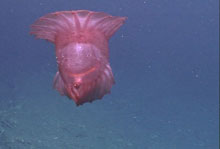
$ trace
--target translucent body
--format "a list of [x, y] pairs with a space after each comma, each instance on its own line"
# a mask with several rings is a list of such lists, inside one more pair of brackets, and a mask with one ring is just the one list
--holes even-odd
[[31, 34], [35, 34], [37, 38], [45, 39], [55, 44], [56, 50], [56, 55], [58, 67], [58, 71], [55, 76], [54, 81], [54, 88], [58, 90], [61, 95], [65, 95], [72, 99], [79, 105], [87, 102], [91, 102], [96, 99], [101, 99], [105, 94], [110, 93], [110, 90], [114, 82], [112, 71], [109, 62], [108, 41], [110, 38], [124, 22], [126, 18], [124, 17], [116, 17], [100, 12], [95, 12], [84, 10], [80, 10], [76, 11], [65, 11], [52, 13], [42, 17], [33, 24], [31, 28]]

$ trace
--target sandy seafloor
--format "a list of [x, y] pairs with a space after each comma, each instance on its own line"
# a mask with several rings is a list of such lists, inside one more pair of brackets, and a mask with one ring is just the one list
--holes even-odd
[[[78, 149], [97, 148], [133, 148], [132, 137], [127, 136], [125, 130], [121, 130], [120, 126], [122, 122], [122, 120], [117, 121], [111, 118], [119, 115], [113, 110], [118, 107], [112, 107], [112, 105], [101, 105], [99, 101], [95, 104], [84, 105], [80, 107], [76, 107], [73, 101], [61, 97], [53, 90], [49, 87], [48, 90], [42, 90], [43, 86], [49, 86], [51, 79], [40, 79], [34, 75], [29, 78], [24, 80], [16, 80], [23, 85], [23, 89], [14, 88], [10, 93], [12, 94], [7, 97], [12, 102], [4, 103], [8, 105], [1, 104], [0, 117], [0, 149], [28, 149], [49, 148], [53, 149], [68, 148]], [[17, 100], [13, 101], [15, 97]], [[111, 104], [110, 102], [105, 104]]]
[[[10, 91], [10, 95], [6, 96], [4, 100], [9, 100], [9, 102], [1, 103], [0, 118], [0, 149], [37, 149], [41, 148], [56, 149], [85, 149], [89, 148], [93, 149], [102, 148], [110, 149], [127, 148], [136, 148], [135, 139], [143, 141], [149, 137], [152, 142], [152, 147], [159, 145], [153, 143], [158, 136], [156, 133], [149, 134], [141, 139], [139, 135], [138, 134], [142, 132], [137, 132], [137, 134], [128, 133], [136, 130], [130, 130], [135, 128], [128, 126], [136, 120], [136, 117], [130, 113], [125, 113], [115, 104], [111, 102], [97, 102], [94, 104], [88, 104], [78, 107], [71, 101], [64, 97], [59, 96], [48, 84], [51, 84], [51, 78], [40, 78], [34, 75], [24, 80], [17, 78], [16, 83], [22, 84], [22, 88], [15, 87]], [[4, 86], [1, 86], [1, 92], [4, 93]], [[49, 88], [43, 91], [43, 89], [45, 85]], [[127, 119], [127, 124], [123, 124], [125, 119]], [[126, 128], [122, 128], [122, 126], [126, 126]], [[136, 134], [138, 138], [134, 138]]]
[[[216, 131], [217, 129], [215, 117], [210, 115], [213, 111], [208, 111], [205, 105], [199, 104], [193, 101], [194, 97], [190, 99], [186, 96], [178, 100], [177, 97], [163, 97], [155, 94], [155, 97], [149, 95], [147, 99], [139, 100], [139, 103], [135, 102], [128, 103], [127, 101], [132, 101], [132, 97], [128, 98], [131, 93], [124, 95], [118, 95], [114, 94], [108, 95], [102, 100], [76, 107], [73, 101], [69, 100], [65, 97], [61, 97], [58, 93], [51, 88], [53, 74], [44, 72], [40, 74], [30, 74], [27, 77], [23, 76], [16, 78], [13, 83], [18, 84], [22, 84], [22, 89], [15, 86], [10, 86], [12, 90], [6, 90], [7, 84], [1, 84], [1, 95], [5, 94], [5, 99], [7, 102], [1, 102], [0, 119], [0, 149], [103, 149], [101, 148], [110, 149], [183, 149], [187, 148], [192, 149], [213, 149], [217, 148], [217, 136]], [[149, 99], [150, 105], [146, 105], [144, 101]], [[207, 118], [208, 120], [202, 118]]]

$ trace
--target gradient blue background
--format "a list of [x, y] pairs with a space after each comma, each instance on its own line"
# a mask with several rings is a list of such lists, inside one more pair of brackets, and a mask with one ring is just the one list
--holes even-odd
[[[166, 0], [48, 0], [8, 0], [1, 2], [0, 9], [0, 131], [0, 149], [218, 149], [219, 143], [219, 61], [219, 2], [215, 0], [178, 0], [174, 1]], [[33, 36], [29, 35], [30, 26], [37, 18], [51, 12], [65, 10], [77, 10], [86, 9], [96, 11], [102, 11], [117, 16], [127, 16], [128, 20], [110, 40], [110, 60], [116, 82], [110, 95], [106, 95], [102, 100], [76, 107], [73, 102], [52, 89], [53, 78], [56, 72], [56, 65], [53, 45], [43, 40], [35, 40]]]

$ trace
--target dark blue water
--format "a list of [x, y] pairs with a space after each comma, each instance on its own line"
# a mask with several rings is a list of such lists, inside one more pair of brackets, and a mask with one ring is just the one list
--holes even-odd
[[[99, 0], [87, 0], [83, 1], [71, 0], [18, 0], [1, 1], [0, 10], [0, 133], [0, 149], [124, 149], [218, 149], [219, 143], [219, 15], [219, 2], [215, 0], [178, 0], [174, 1], [162, 0], [113, 0], [109, 1]], [[74, 102], [61, 95], [51, 88], [56, 69], [56, 65], [53, 45], [43, 40], [35, 40], [33, 36], [29, 35], [30, 26], [37, 18], [51, 12], [63, 10], [77, 10], [86, 9], [96, 11], [102, 11], [117, 16], [127, 16], [128, 20], [110, 40], [110, 60], [116, 82], [110, 95], [106, 95], [102, 100], [76, 107]]]

